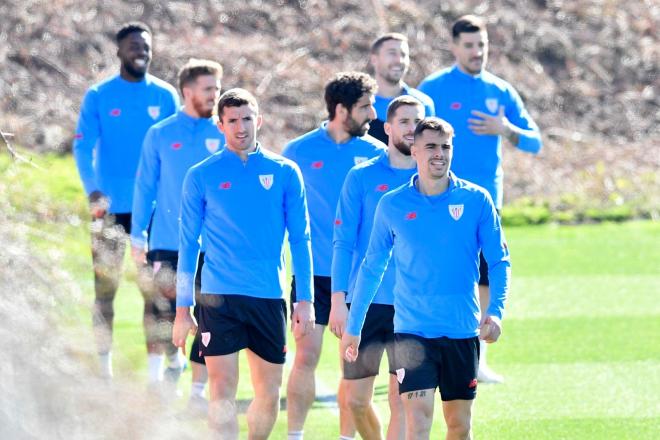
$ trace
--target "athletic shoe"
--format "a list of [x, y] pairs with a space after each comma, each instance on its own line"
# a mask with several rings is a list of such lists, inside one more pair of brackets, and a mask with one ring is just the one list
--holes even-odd
[[477, 378], [479, 382], [483, 383], [487, 383], [494, 384], [501, 383], [504, 381], [503, 377], [499, 374], [495, 372], [489, 367], [486, 365], [480, 365], [479, 368]]
[[208, 400], [201, 396], [196, 396], [192, 395], [189, 399], [187, 407], [187, 411], [190, 416], [197, 418], [206, 418], [208, 415], [208, 409], [209, 405]]

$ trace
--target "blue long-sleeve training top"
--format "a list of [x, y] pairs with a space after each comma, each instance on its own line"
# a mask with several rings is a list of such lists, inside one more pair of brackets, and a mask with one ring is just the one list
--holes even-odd
[[331, 276], [333, 227], [339, 195], [346, 175], [353, 166], [379, 155], [386, 147], [383, 143], [368, 135], [361, 137], [354, 137], [344, 143], [336, 143], [327, 131], [327, 122], [324, 122], [319, 128], [289, 142], [283, 151], [283, 155], [297, 163], [302, 173], [304, 180], [310, 217], [314, 275], [321, 276]]
[[[377, 204], [386, 193], [410, 181], [417, 168], [399, 169], [390, 166], [388, 152], [383, 152], [380, 156], [358, 165], [351, 169], [345, 180], [338, 205], [334, 229], [332, 271], [331, 280], [333, 292], [342, 291], [347, 292], [346, 302], [351, 303], [358, 271], [367, 250]], [[386, 270], [379, 288], [372, 303], [392, 305], [395, 274], [395, 264], [392, 260]]]
[[[188, 115], [181, 109], [175, 114], [151, 127], [145, 136], [135, 184], [132, 212], [131, 240], [133, 245], [142, 247], [148, 238], [150, 250], [178, 250], [179, 240], [179, 218], [183, 180], [188, 169], [224, 147], [224, 137], [218, 129], [214, 118], [196, 118]], [[147, 231], [151, 219], [151, 228], [147, 238]], [[201, 245], [205, 247], [204, 240]]]
[[[397, 97], [384, 97], [377, 94], [376, 93], [374, 107], [378, 118], [370, 123], [369, 134], [387, 144], [388, 142], [388, 137], [384, 130], [384, 125], [387, 120], [387, 111], [389, 104]], [[404, 83], [401, 95], [408, 95], [417, 99], [423, 104], [425, 111], [425, 117], [435, 116], [433, 100], [427, 95], [414, 88], [413, 88]]]
[[194, 279], [199, 251], [198, 239], [203, 226], [205, 230], [206, 249], [204, 265], [202, 269], [202, 292], [206, 294], [244, 295], [261, 298], [282, 298], [285, 284], [284, 235], [287, 230], [293, 266], [296, 270], [298, 299], [312, 301], [312, 266], [309, 219], [303, 182], [299, 168], [291, 161], [267, 150], [258, 145], [245, 162], [235, 153], [226, 148], [191, 168], [184, 179], [181, 209], [180, 238], [177, 278], [177, 306], [190, 306], [194, 304]]
[[485, 70], [475, 76], [464, 73], [455, 66], [441, 70], [425, 78], [418, 89], [430, 96], [435, 103], [435, 115], [450, 123], [456, 132], [453, 141], [454, 151], [451, 169], [459, 178], [467, 180], [485, 188], [490, 194], [498, 209], [502, 208], [503, 194], [502, 145], [500, 135], [476, 135], [469, 129], [468, 118], [479, 119], [471, 114], [474, 109], [495, 116], [498, 112], [500, 106], [504, 106], [504, 114], [513, 125], [523, 130], [519, 137], [517, 148], [535, 154], [543, 147], [539, 128], [527, 111], [520, 96], [509, 83]]
[[135, 177], [145, 134], [151, 126], [175, 113], [179, 103], [178, 93], [171, 85], [147, 73], [141, 82], [129, 82], [117, 75], [107, 79], [89, 88], [83, 100], [73, 147], [73, 152], [86, 195], [98, 190], [105, 194], [110, 200], [108, 213], [131, 213]]
[[509, 286], [510, 272], [509, 253], [497, 213], [490, 197], [484, 189], [451, 175], [448, 190], [436, 196], [424, 196], [416, 187], [417, 174], [409, 183], [383, 196], [377, 208], [368, 250], [359, 273], [346, 330], [352, 335], [360, 335], [368, 307], [377, 289], [391, 255], [396, 263], [396, 278], [394, 292], [394, 332], [414, 334], [427, 338], [445, 337], [454, 338], [466, 338], [478, 335], [478, 326], [481, 318], [477, 283], [479, 278], [479, 250], [481, 249], [488, 264], [491, 300], [486, 312], [501, 319]]

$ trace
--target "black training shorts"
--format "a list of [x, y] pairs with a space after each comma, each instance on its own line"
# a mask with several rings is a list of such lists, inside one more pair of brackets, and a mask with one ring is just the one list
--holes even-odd
[[478, 337], [474, 337], [462, 339], [451, 339], [446, 337], [434, 338], [425, 338], [415, 335], [403, 333], [395, 333], [395, 358], [397, 365], [396, 373], [399, 384], [399, 391], [403, 398], [408, 394], [421, 390], [440, 388], [441, 397], [443, 401], [460, 400], [471, 400], [476, 398], [479, 351], [479, 342]]
[[358, 348], [358, 359], [354, 362], [343, 361], [343, 378], [349, 380], [359, 379], [376, 376], [378, 374], [383, 353], [386, 349], [388, 360], [388, 365], [390, 374], [396, 374], [396, 365], [394, 361], [394, 330], [393, 326], [394, 308], [392, 305], [379, 304], [371, 304], [367, 312], [361, 335], [360, 344]]
[[[331, 278], [326, 276], [313, 276], [314, 300], [315, 320], [316, 324], [326, 326], [328, 325], [331, 306]], [[295, 276], [293, 276], [290, 300], [290, 310], [293, 314], [294, 305], [297, 301], [296, 294], [296, 285]]]
[[204, 356], [214, 356], [231, 354], [247, 348], [266, 361], [277, 364], [284, 364], [286, 352], [286, 302], [282, 299], [271, 299], [259, 298], [242, 295], [229, 295], [201, 294], [200, 306], [199, 331], [201, 337], [200, 353]]

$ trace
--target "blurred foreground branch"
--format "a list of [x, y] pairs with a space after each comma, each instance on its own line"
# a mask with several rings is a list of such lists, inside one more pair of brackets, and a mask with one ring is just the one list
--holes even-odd
[[13, 133], [8, 133], [0, 130], [0, 137], [5, 145], [12, 159], [21, 161], [26, 163], [38, 169], [43, 170], [43, 169], [30, 160], [26, 158], [17, 152], [12, 146], [8, 139], [9, 137], [13, 137]]

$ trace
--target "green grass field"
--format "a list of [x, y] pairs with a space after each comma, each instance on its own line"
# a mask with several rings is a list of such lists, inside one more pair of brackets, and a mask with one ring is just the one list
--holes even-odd
[[[660, 437], [660, 222], [630, 222], [621, 224], [519, 227], [506, 229], [512, 256], [513, 281], [502, 339], [489, 350], [490, 365], [505, 376], [506, 382], [500, 385], [480, 385], [474, 413], [474, 434], [476, 438], [501, 439], [650, 439]], [[93, 297], [91, 264], [86, 223], [76, 219], [84, 210], [84, 201], [71, 158], [36, 157], [35, 161], [47, 169], [45, 173], [23, 165], [11, 164], [6, 157], [0, 156], [0, 172], [5, 195], [18, 212], [33, 212], [22, 224], [38, 249], [57, 257], [80, 285], [87, 303]], [[146, 377], [146, 359], [141, 325], [142, 299], [131, 279], [133, 271], [127, 258], [127, 276], [120, 288], [116, 302], [115, 345], [115, 372], [143, 383]], [[333, 399], [338, 378], [337, 340], [328, 333], [318, 374], [318, 400], [310, 413], [305, 431], [312, 440], [338, 438], [338, 415]], [[379, 377], [376, 400], [383, 418], [387, 417], [386, 376]], [[249, 399], [251, 393], [247, 370], [243, 370], [239, 388], [239, 399]], [[286, 414], [281, 412], [272, 439], [286, 438]], [[433, 438], [443, 437], [443, 422], [438, 398]], [[187, 395], [191, 375], [185, 373], [180, 388]], [[92, 325], [87, 312], [82, 306], [78, 312]], [[193, 422], [203, 430], [203, 421]]]

